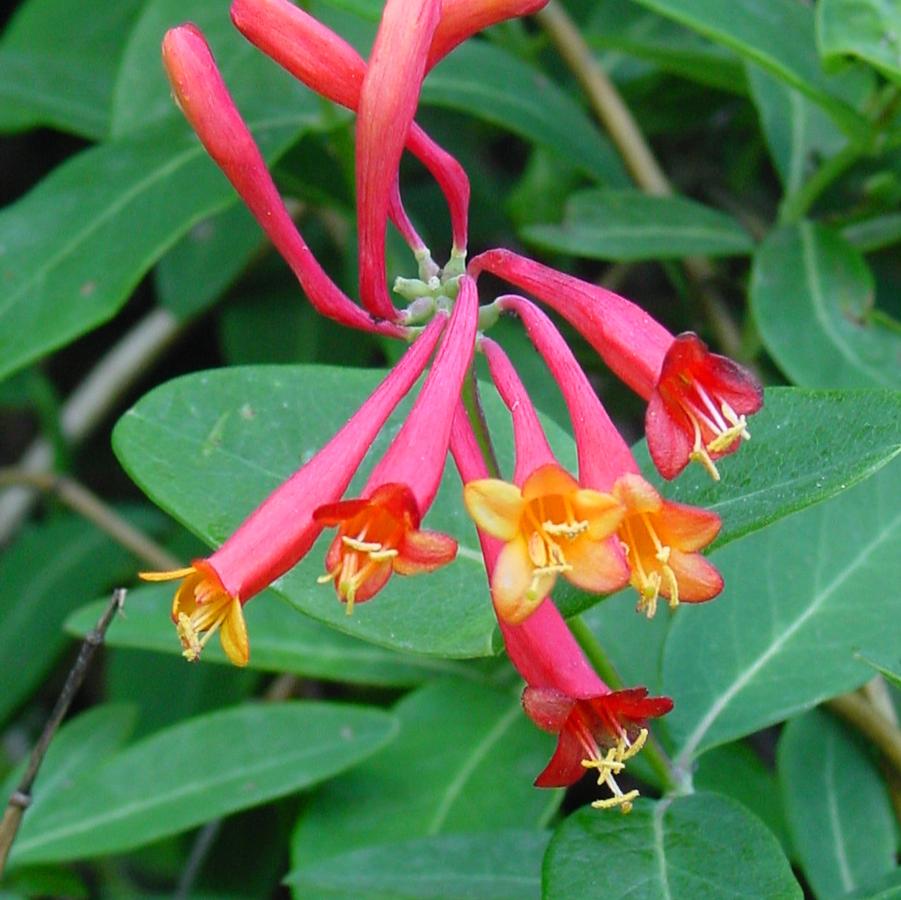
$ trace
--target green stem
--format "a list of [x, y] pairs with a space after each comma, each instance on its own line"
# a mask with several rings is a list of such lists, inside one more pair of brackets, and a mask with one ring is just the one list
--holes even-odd
[[[595, 635], [580, 616], [576, 616], [566, 621], [586, 656], [600, 676], [612, 689], [619, 690], [624, 687], [624, 683]], [[671, 761], [654, 736], [651, 735], [641, 753], [660, 780], [666, 792], [678, 790], [679, 780], [675, 772]]]
[[462, 399], [487, 468], [490, 476], [496, 478], [500, 478], [500, 469], [491, 440], [489, 430], [480, 401], [474, 367], [473, 366], [463, 384]]
[[784, 198], [780, 209], [779, 218], [780, 224], [792, 224], [801, 220], [824, 191], [857, 161], [864, 152], [858, 144], [849, 143], [845, 148], [824, 162], [820, 167], [798, 190]]

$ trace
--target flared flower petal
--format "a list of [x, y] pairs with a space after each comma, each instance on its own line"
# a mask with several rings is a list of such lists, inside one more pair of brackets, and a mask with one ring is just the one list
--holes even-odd
[[494, 479], [477, 480], [464, 485], [464, 502], [470, 515], [482, 530], [506, 541], [491, 580], [493, 599], [499, 616], [509, 622], [522, 622], [551, 591], [559, 574], [586, 590], [611, 591], [622, 587], [628, 579], [629, 571], [617, 541], [612, 538], [623, 516], [623, 508], [614, 497], [582, 488], [572, 476], [555, 463], [549, 463], [529, 475], [521, 489]]
[[556, 689], [527, 686], [521, 700], [528, 716], [542, 729], [558, 735], [558, 743], [552, 759], [536, 780], [536, 785], [542, 787], [565, 787], [578, 781], [588, 769], [596, 771], [599, 785], [605, 785], [611, 790], [611, 797], [593, 802], [595, 808], [618, 807], [628, 813], [639, 791], [622, 792], [614, 776], [625, 768], [625, 763], [641, 749], [647, 737], [646, 720], [666, 714], [672, 709], [672, 701], [665, 697], [648, 697], [646, 688], [637, 688], [601, 694], [585, 698], [572, 697]]
[[139, 577], [150, 582], [181, 580], [173, 599], [171, 615], [186, 659], [193, 662], [199, 660], [203, 648], [211, 637], [218, 631], [223, 649], [233, 664], [242, 667], [249, 662], [249, 643], [240, 597], [227, 593], [216, 570], [205, 560], [195, 560], [190, 567], [164, 572], [142, 572]]
[[750, 372], [726, 357], [709, 352], [705, 344], [693, 333], [684, 333], [674, 339], [663, 360], [659, 377], [648, 404], [645, 425], [650, 455], [663, 477], [673, 479], [692, 461], [699, 461], [714, 479], [720, 478], [714, 461], [738, 449], [742, 440], [749, 440], [746, 417], [761, 409], [763, 402], [763, 388]]
[[420, 513], [414, 496], [405, 484], [386, 484], [377, 487], [368, 498], [329, 504], [315, 511], [314, 517], [321, 525], [338, 526], [338, 534], [331, 545], [326, 558], [327, 575], [320, 579], [322, 583], [333, 581], [340, 600], [345, 603], [349, 615], [356, 604], [367, 601], [383, 588], [393, 573], [408, 575], [431, 571], [451, 561], [456, 554], [457, 544], [452, 538], [437, 533], [419, 531]]
[[715, 567], [697, 552], [713, 540], [720, 529], [720, 518], [712, 512], [664, 500], [654, 488], [639, 475], [626, 474], [614, 484], [613, 493], [626, 511], [618, 532], [630, 567], [630, 582], [639, 594], [638, 609], [651, 617], [655, 614], [658, 598], [663, 595], [673, 609], [680, 602], [702, 602], [713, 598], [722, 590], [723, 580]]

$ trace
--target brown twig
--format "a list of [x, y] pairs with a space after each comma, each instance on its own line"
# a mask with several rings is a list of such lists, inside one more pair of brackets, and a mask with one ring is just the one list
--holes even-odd
[[93, 524], [148, 565], [161, 570], [176, 569], [182, 564], [131, 524], [85, 487], [70, 477], [53, 473], [28, 471], [20, 468], [0, 469], [0, 488], [7, 486], [28, 486], [53, 495], [75, 512]]
[[[607, 131], [638, 186], [646, 193], [657, 196], [671, 196], [674, 192], [672, 186], [645, 139], [633, 116], [612, 81], [593, 56], [577, 27], [562, 6], [553, 1], [535, 15], [537, 19], [582, 87], [594, 113]], [[732, 356], [740, 356], [742, 347], [740, 331], [720, 298], [712, 288], [714, 270], [708, 259], [700, 257], [689, 257], [684, 260], [685, 269], [695, 287], [706, 317], [722, 350]]]
[[53, 739], [85, 677], [93, 655], [104, 640], [106, 632], [115, 614], [123, 609], [126, 595], [125, 588], [116, 588], [109, 603], [94, 629], [85, 636], [77, 658], [70, 671], [50, 717], [31, 755], [25, 772], [18, 786], [9, 799], [0, 827], [0, 876], [2, 876], [10, 849], [14, 841], [25, 811], [31, 802], [31, 790], [45, 755]]

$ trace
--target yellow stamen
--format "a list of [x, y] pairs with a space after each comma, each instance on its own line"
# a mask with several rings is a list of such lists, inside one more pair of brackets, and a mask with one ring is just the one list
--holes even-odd
[[611, 747], [603, 757], [581, 760], [584, 768], [598, 770], [598, 785], [605, 785], [610, 789], [612, 796], [594, 801], [591, 805], [597, 809], [620, 808], [624, 815], [632, 811], [633, 801], [641, 794], [636, 788], [624, 793], [613, 776], [625, 769], [625, 762], [635, 756], [643, 748], [648, 736], [648, 729], [641, 729], [634, 742], [630, 742], [625, 734], [621, 735], [615, 746]]
[[203, 593], [203, 599], [195, 594], [198, 605], [190, 616], [183, 612], [179, 612], [176, 627], [177, 633], [183, 648], [183, 657], [193, 662], [198, 660], [205, 645], [226, 619], [232, 604], [232, 597], [219, 591]]

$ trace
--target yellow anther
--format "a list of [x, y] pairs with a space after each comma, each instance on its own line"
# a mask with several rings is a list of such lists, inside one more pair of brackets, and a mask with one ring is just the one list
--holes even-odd
[[709, 454], [706, 448], [696, 446], [689, 455], [691, 461], [700, 463], [714, 481], [720, 481], [720, 475], [717, 468]]
[[557, 523], [548, 520], [541, 523], [543, 530], [548, 534], [556, 536], [562, 535], [571, 541], [589, 529], [589, 522], [582, 520]]
[[627, 738], [623, 737], [620, 743], [620, 747], [619, 760], [625, 761], [635, 756], [644, 746], [648, 737], [649, 733], [646, 728], [642, 728], [634, 741], [630, 743]]
[[621, 792], [609, 798], [593, 801], [591, 806], [596, 809], [608, 809], [616, 807], [620, 807], [622, 813], [626, 814], [630, 813], [633, 807], [633, 802], [640, 794], [638, 790], [632, 790], [626, 793]]
[[344, 545], [359, 552], [368, 554], [382, 550], [383, 544], [375, 542], [368, 542], [354, 538], [349, 537], [345, 535], [341, 538]]
[[202, 645], [198, 637], [197, 633], [189, 616], [181, 611], [178, 616], [178, 620], [176, 628], [178, 636], [183, 648], [182, 656], [189, 661], [193, 662], [198, 660], [202, 649]]
[[396, 549], [386, 548], [381, 550], [369, 551], [369, 558], [374, 561], [378, 562], [393, 558], [398, 556], [400, 552]]

